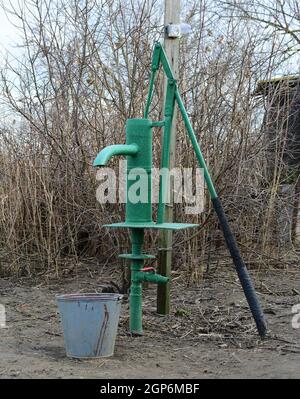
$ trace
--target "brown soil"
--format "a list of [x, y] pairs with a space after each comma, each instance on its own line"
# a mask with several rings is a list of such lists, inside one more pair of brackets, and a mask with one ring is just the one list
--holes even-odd
[[144, 337], [135, 338], [127, 336], [128, 314], [128, 300], [124, 299], [114, 357], [94, 360], [78, 360], [70, 359], [65, 356], [64, 344], [55, 301], [55, 293], [91, 292], [100, 291], [111, 278], [109, 270], [103, 271], [101, 276], [90, 269], [88, 278], [85, 273], [80, 273], [75, 277], [70, 276], [63, 281], [53, 280], [43, 281], [0, 279], [0, 302], [6, 306], [7, 318], [7, 329], [0, 329], [0, 378], [300, 378], [300, 329], [292, 329], [292, 306], [300, 302], [300, 271], [274, 271], [266, 273], [254, 273], [257, 290], [260, 296], [266, 314], [270, 332], [269, 338], [262, 342], [258, 337], [246, 303], [235, 275], [232, 271], [220, 271], [207, 277], [199, 285], [185, 286], [182, 278], [174, 272], [172, 286], [172, 313], [165, 317], [155, 314], [155, 286], [144, 290]]

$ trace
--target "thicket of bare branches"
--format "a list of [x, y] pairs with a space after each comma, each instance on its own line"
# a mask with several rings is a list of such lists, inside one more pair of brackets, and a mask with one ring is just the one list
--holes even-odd
[[[100, 229], [100, 224], [121, 220], [124, 216], [123, 205], [101, 205], [96, 202], [96, 172], [91, 165], [97, 152], [108, 144], [124, 142], [125, 134], [124, 126], [127, 118], [142, 116], [147, 90], [153, 43], [162, 37], [163, 29], [161, 16], [163, 8], [162, 0], [115, 1], [107, 0], [27, 0], [19, 10], [6, 5], [18, 23], [23, 37], [22, 54], [17, 60], [10, 57], [1, 73], [2, 98], [11, 111], [10, 123], [0, 128], [0, 158], [1, 177], [0, 196], [0, 244], [1, 274], [11, 273], [60, 272], [64, 263], [69, 259], [76, 263], [83, 258], [97, 259], [101, 262], [116, 262], [116, 255], [128, 247], [127, 232]], [[282, 61], [282, 45], [275, 36], [270, 36], [266, 46], [264, 30], [255, 29], [251, 18], [236, 18], [233, 7], [227, 7], [228, 14], [221, 12], [221, 5], [203, 0], [185, 2], [183, 19], [193, 25], [193, 33], [181, 41], [180, 89], [207, 162], [248, 263], [257, 262], [267, 265], [272, 260], [285, 259], [281, 241], [274, 239], [273, 225], [282, 213], [279, 194], [280, 178], [269, 179], [267, 171], [266, 143], [261, 125], [264, 110], [262, 97], [253, 96], [257, 80], [271, 77]], [[197, 232], [188, 231], [176, 234], [174, 238], [174, 266], [183, 265], [193, 279], [199, 277], [209, 262], [215, 262], [215, 254], [222, 248], [220, 231], [207, 199], [204, 213], [188, 219], [202, 226]], [[181, 121], [179, 121], [176, 160], [178, 165], [195, 166], [196, 162]], [[157, 119], [161, 114], [161, 76], [157, 83], [152, 117]], [[176, 204], [175, 219], [179, 221], [187, 220], [183, 207]], [[155, 159], [159, 159], [160, 138], [158, 131], [155, 137]], [[148, 244], [155, 253], [156, 246], [155, 233], [149, 233]]]

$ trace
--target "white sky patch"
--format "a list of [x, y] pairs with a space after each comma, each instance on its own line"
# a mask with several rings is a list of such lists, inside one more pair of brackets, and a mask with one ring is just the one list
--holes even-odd
[[[13, 15], [5, 11], [5, 8], [10, 9], [13, 7], [18, 10], [20, 6], [22, 6], [26, 0], [0, 0], [0, 68], [4, 68], [7, 59], [13, 65], [17, 65], [18, 61], [18, 58], [22, 57], [24, 50], [19, 46], [22, 42], [21, 32], [17, 26], [20, 25], [20, 21]], [[0, 126], [4, 126], [8, 123], [21, 118], [14, 113], [2, 98], [0, 92]]]
[[0, 1], [0, 54], [0, 67], [5, 61], [6, 57], [9, 53], [13, 58], [17, 58], [21, 53], [20, 47], [17, 45], [21, 43], [21, 33], [17, 26], [20, 24], [20, 21], [13, 15], [5, 11], [1, 3], [4, 4], [4, 8], [11, 9], [11, 6], [17, 9], [23, 4], [23, 0], [7, 0], [5, 1]]
[[2, 8], [0, 8], [0, 40], [1, 50], [6, 49], [11, 41], [12, 35], [13, 37], [15, 33], [16, 35], [15, 29], [11, 23], [9, 21], [6, 14]]

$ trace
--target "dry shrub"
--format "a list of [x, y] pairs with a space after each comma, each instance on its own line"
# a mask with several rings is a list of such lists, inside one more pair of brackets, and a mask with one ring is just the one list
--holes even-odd
[[[124, 142], [124, 126], [127, 118], [142, 116], [147, 90], [153, 42], [162, 34], [161, 15], [162, 1], [153, 0], [125, 1], [43, 1], [27, 2], [22, 12], [15, 10], [23, 37], [24, 56], [18, 61], [9, 59], [2, 71], [2, 96], [16, 121], [1, 128], [0, 160], [1, 166], [0, 207], [0, 250], [2, 274], [60, 273], [64, 263], [69, 259], [76, 264], [87, 257], [106, 262], [128, 247], [128, 232], [99, 229], [101, 224], [121, 220], [124, 216], [124, 205], [98, 204], [95, 197], [97, 182], [91, 163], [99, 150], [109, 144]], [[256, 54], [263, 38], [259, 34], [252, 36], [250, 26], [232, 18], [222, 22], [213, 5], [204, 1], [190, 1], [185, 6], [186, 20], [194, 26], [193, 34], [181, 41], [180, 89], [203, 152], [245, 256], [248, 263], [267, 263], [271, 256], [278, 260], [277, 241], [270, 233], [272, 224], [277, 217], [274, 202], [277, 197], [280, 179], [268, 181], [266, 172], [266, 144], [261, 126], [262, 102], [252, 95], [258, 79], [267, 77], [273, 72], [273, 63], [266, 63], [267, 58], [275, 60], [278, 52]], [[206, 192], [206, 208], [203, 214], [187, 217], [181, 204], [175, 206], [175, 220], [199, 223], [202, 227], [195, 232], [183, 231], [174, 235], [174, 267], [180, 266], [194, 280], [198, 280], [209, 265], [219, 263], [216, 254], [223, 253], [222, 238]], [[176, 160], [178, 166], [193, 167], [197, 164], [182, 123], [179, 117]], [[157, 82], [151, 117], [155, 119], [161, 118], [162, 76]], [[156, 232], [150, 232], [147, 236], [149, 251], [157, 251]], [[154, 140], [155, 164], [159, 161], [160, 135], [157, 129]], [[117, 160], [113, 160], [111, 166], [117, 166]]]

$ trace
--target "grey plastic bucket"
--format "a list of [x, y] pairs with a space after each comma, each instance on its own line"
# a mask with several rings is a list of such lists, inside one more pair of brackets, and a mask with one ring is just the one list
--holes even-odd
[[113, 355], [118, 325], [122, 295], [111, 293], [100, 294], [86, 293], [84, 294], [69, 294], [56, 296], [60, 313], [67, 356], [77, 358], [88, 358], [107, 357]]

